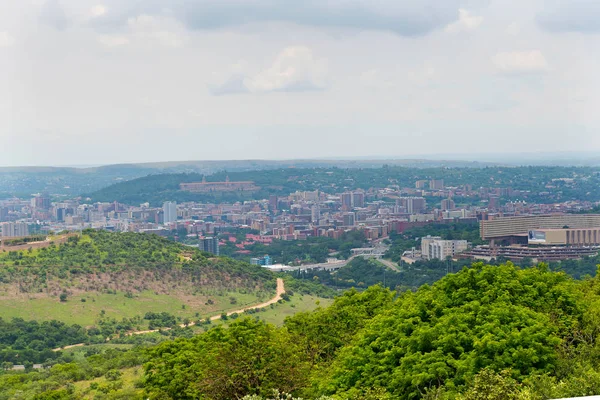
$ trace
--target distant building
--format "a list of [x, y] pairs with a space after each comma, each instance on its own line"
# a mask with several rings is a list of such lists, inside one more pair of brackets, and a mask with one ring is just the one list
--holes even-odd
[[205, 192], [220, 192], [243, 191], [256, 191], [260, 189], [260, 187], [256, 186], [253, 181], [230, 181], [228, 176], [224, 182], [206, 182], [205, 178], [203, 178], [202, 182], [180, 183], [180, 190], [185, 191], [202, 193]]
[[442, 211], [450, 211], [455, 209], [455, 202], [451, 199], [446, 199], [441, 201], [441, 207]]
[[400, 197], [397, 202], [398, 206], [403, 207], [410, 214], [418, 214], [423, 213], [426, 209], [426, 202], [425, 198], [421, 197]]
[[555, 215], [530, 215], [507, 217], [502, 217], [480, 221], [480, 235], [483, 240], [504, 239], [508, 239], [512, 237], [522, 237], [526, 243], [528, 231], [542, 229], [591, 229], [600, 227], [600, 214], [557, 214]]
[[429, 186], [430, 190], [443, 190], [445, 186], [444, 184], [444, 180], [442, 179], [432, 179], [431, 181], [430, 179]]
[[343, 225], [349, 227], [354, 226], [355, 224], [355, 214], [353, 213], [347, 213], [343, 215]]
[[28, 236], [29, 234], [28, 224], [21, 222], [5, 222], [0, 225], [2, 230], [2, 237], [6, 238], [21, 237]]
[[263, 256], [265, 257], [251, 258], [251, 259], [250, 263], [254, 265], [268, 266], [272, 265], [272, 260], [270, 256], [268, 255]]
[[204, 251], [212, 254], [217, 256], [220, 254], [219, 249], [219, 241], [217, 237], [205, 237], [207, 238], [200, 239], [199, 248], [202, 251]]
[[468, 242], [465, 240], [444, 240], [440, 237], [427, 236], [421, 239], [421, 245], [422, 257], [428, 260], [435, 259], [445, 260], [448, 257], [454, 257], [455, 255], [465, 251], [468, 249]]
[[425, 189], [426, 185], [427, 185], [427, 181], [425, 180], [419, 180], [415, 182], [415, 188], [418, 189]]
[[168, 201], [163, 204], [163, 220], [164, 224], [172, 223], [177, 221], [177, 203]]
[[352, 198], [353, 197], [351, 192], [345, 192], [341, 194], [341, 198], [342, 208], [348, 209], [348, 210], [352, 209], [353, 205]]
[[311, 207], [311, 220], [313, 223], [318, 223], [320, 216], [320, 206], [316, 204]]
[[600, 245], [600, 227], [595, 228], [569, 229], [542, 229], [530, 230], [528, 233], [528, 244], [543, 245], [549, 246], [558, 245], [581, 246], [585, 246]]
[[360, 191], [357, 191], [352, 193], [352, 206], [354, 207], [363, 208], [365, 203], [365, 196], [364, 192]]

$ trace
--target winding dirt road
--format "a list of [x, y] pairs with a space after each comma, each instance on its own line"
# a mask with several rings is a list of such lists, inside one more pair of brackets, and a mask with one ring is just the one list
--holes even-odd
[[[277, 284], [276, 295], [271, 299], [266, 302], [250, 306], [237, 310], [227, 312], [226, 315], [229, 316], [236, 313], [239, 314], [249, 310], [263, 308], [276, 303], [279, 301], [285, 292], [285, 288], [283, 279], [277, 277]], [[157, 329], [153, 330], [146, 330], [129, 332], [124, 335], [129, 336], [135, 335], [146, 334], [160, 331]], [[53, 349], [53, 351], [59, 351], [77, 347], [80, 347], [86, 345], [83, 343], [77, 343], [79, 344], [70, 345], [59, 348]], [[212, 322], [221, 318], [222, 314], [218, 314], [220, 315], [215, 315], [209, 318]], [[191, 321], [187, 326], [191, 326], [195, 325], [195, 322]], [[163, 328], [159, 330], [169, 330], [172, 328]], [[185, 328], [186, 326], [185, 324], [181, 324], [180, 327]], [[111, 341], [108, 337], [106, 341]]]

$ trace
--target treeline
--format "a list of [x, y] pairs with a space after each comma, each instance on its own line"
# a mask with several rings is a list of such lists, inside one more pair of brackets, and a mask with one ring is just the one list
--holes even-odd
[[[233, 181], [253, 181], [262, 188], [257, 192], [192, 193], [179, 191], [179, 183], [201, 181], [203, 176], [199, 174], [162, 174], [152, 175], [116, 184], [85, 195], [94, 201], [119, 202], [132, 205], [148, 202], [155, 206], [159, 206], [165, 201], [177, 201], [228, 202], [267, 198], [271, 194], [286, 195], [297, 190], [319, 190], [329, 193], [351, 189], [383, 188], [389, 185], [398, 185], [404, 187], [413, 187], [415, 180], [443, 179], [448, 186], [470, 185], [474, 188], [484, 187], [511, 188], [525, 192], [517, 199], [532, 202], [548, 203], [576, 199], [600, 200], [600, 176], [597, 168], [585, 167], [534, 167], [438, 168], [422, 168], [391, 166], [387, 165], [380, 168], [305, 168], [234, 172], [220, 172], [207, 177], [207, 181], [224, 181], [227, 175]], [[573, 183], [553, 180], [573, 176]], [[553, 187], [550, 191], [548, 185]]]
[[30, 398], [77, 399], [71, 383], [98, 376], [118, 376], [111, 369], [144, 364], [144, 375], [136, 383], [136, 388], [115, 387], [110, 398], [153, 399], [202, 399], [221, 400], [244, 397], [274, 399], [274, 390], [304, 399], [331, 398], [358, 400], [424, 399], [501, 400], [507, 399], [534, 400], [600, 394], [600, 279], [596, 277], [577, 282], [562, 272], [552, 272], [545, 264], [523, 270], [510, 263], [494, 266], [478, 263], [415, 291], [393, 292], [380, 286], [373, 286], [363, 291], [350, 290], [338, 297], [330, 307], [288, 317], [281, 328], [247, 317], [240, 317], [225, 327], [216, 327], [201, 335], [168, 341], [147, 349], [91, 355], [82, 362], [54, 366], [49, 370], [18, 375], [11, 373], [0, 376], [0, 399], [14, 398], [15, 392], [27, 393]]
[[544, 265], [522, 270], [512, 265], [490, 266], [481, 263], [445, 277], [432, 286], [425, 285], [415, 292], [407, 291], [396, 297], [393, 292], [376, 286], [362, 292], [351, 291], [338, 298], [330, 308], [288, 318], [283, 329], [249, 319], [234, 322], [229, 329], [218, 328], [191, 339], [163, 343], [150, 351], [150, 360], [145, 366], [145, 392], [150, 399], [222, 399], [239, 398], [249, 394], [269, 396], [274, 388], [306, 398], [330, 395], [340, 399], [410, 399], [421, 398], [456, 399], [542, 399], [594, 394], [600, 393], [600, 321], [597, 317], [600, 304], [600, 283], [597, 278], [576, 282], [563, 273], [552, 272]]
[[125, 273], [128, 278], [123, 282], [115, 282], [121, 289], [140, 291], [146, 289], [146, 282], [171, 280], [189, 283], [199, 288], [215, 287], [230, 288], [247, 288], [252, 290], [275, 289], [275, 277], [269, 270], [227, 258], [207, 258], [205, 254], [158, 236], [138, 233], [113, 233], [104, 231], [84, 230], [81, 236], [70, 237], [66, 243], [30, 251], [13, 251], [0, 253], [0, 283], [16, 283], [22, 293], [43, 292], [60, 292], [71, 286], [75, 282], [79, 282], [82, 287], [100, 291], [104, 284], [98, 276], [105, 273], [114, 277]]
[[289, 241], [276, 239], [268, 245], [256, 242], [245, 247], [245, 250], [249, 250], [251, 254], [240, 254], [236, 251], [241, 250], [229, 241], [226, 246], [222, 246], [220, 250], [221, 254], [238, 259], [244, 259], [248, 260], [251, 257], [261, 257], [267, 254], [271, 256], [275, 263], [291, 264], [300, 263], [325, 263], [331, 252], [338, 252], [334, 257], [346, 259], [350, 257], [352, 248], [364, 247], [366, 242], [366, 237], [362, 231], [355, 230], [344, 233], [340, 238], [336, 239], [325, 237], [309, 237], [305, 240], [295, 240]]

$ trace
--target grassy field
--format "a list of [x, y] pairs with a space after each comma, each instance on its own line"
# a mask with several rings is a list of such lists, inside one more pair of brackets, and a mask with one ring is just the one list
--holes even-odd
[[[62, 302], [56, 297], [43, 296], [14, 298], [0, 297], [0, 317], [7, 319], [18, 317], [28, 320], [36, 320], [40, 321], [54, 319], [71, 324], [78, 324], [84, 326], [93, 325], [104, 309], [105, 317], [120, 319], [127, 317], [142, 316], [147, 312], [166, 312], [182, 318], [198, 319], [196, 312], [201, 317], [205, 317], [218, 314], [222, 312], [258, 303], [271, 297], [274, 293], [265, 293], [260, 297], [256, 294], [252, 294], [233, 292], [216, 294], [209, 296], [213, 303], [208, 305], [206, 296], [200, 296], [177, 294], [169, 295], [159, 294], [149, 291], [145, 291], [128, 298], [122, 291], [115, 294], [91, 292], [81, 296], [69, 297], [66, 302]], [[235, 298], [236, 304], [231, 304], [231, 297]]]
[[137, 394], [141, 394], [144, 390], [135, 388], [135, 383], [139, 381], [143, 375], [142, 366], [119, 370], [121, 376], [114, 380], [110, 380], [103, 376], [92, 380], [82, 381], [74, 383], [74, 394], [77, 395], [83, 396], [84, 399], [94, 399], [97, 395], [101, 395], [109, 391], [118, 390], [122, 399], [134, 397]]
[[[297, 313], [302, 312], [311, 311], [319, 307], [325, 308], [326, 307], [333, 303], [333, 299], [322, 298], [309, 295], [302, 296], [297, 294], [290, 297], [290, 301], [286, 302], [273, 304], [273, 305], [266, 308], [266, 311], [253, 314], [251, 314], [251, 317], [257, 317], [262, 320], [275, 325], [279, 326], [283, 325], [284, 319]], [[228, 325], [232, 320], [231, 318], [226, 321], [217, 320], [213, 322], [213, 325]]]

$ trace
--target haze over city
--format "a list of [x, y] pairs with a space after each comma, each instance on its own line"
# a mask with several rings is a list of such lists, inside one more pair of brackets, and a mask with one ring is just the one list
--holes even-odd
[[600, 151], [598, 90], [600, 6], [592, 0], [528, 1], [357, 1], [207, 1], [60, 0], [2, 1], [0, 5], [0, 132], [2, 165], [82, 165], [130, 162], [205, 159], [273, 159], [355, 157], [410, 157], [424, 154]]

